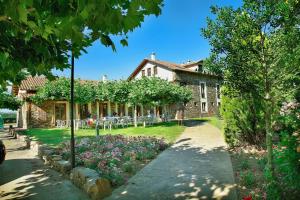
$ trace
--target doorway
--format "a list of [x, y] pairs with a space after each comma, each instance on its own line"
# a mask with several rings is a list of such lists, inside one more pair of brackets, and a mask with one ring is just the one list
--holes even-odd
[[58, 120], [66, 120], [66, 104], [64, 103], [55, 103], [55, 119]]

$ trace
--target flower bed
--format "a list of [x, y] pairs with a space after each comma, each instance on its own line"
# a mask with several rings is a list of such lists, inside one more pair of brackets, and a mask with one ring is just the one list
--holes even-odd
[[[76, 158], [76, 166], [84, 166], [95, 170], [103, 177], [108, 179], [114, 187], [124, 184], [126, 181], [146, 164], [157, 156], [162, 151], [166, 149], [169, 145], [162, 139], [158, 139], [154, 137], [146, 137], [142, 136], [136, 137], [128, 137], [121, 135], [104, 135], [97, 137], [87, 137], [76, 140], [75, 148]], [[64, 159], [69, 160], [70, 158], [70, 142], [64, 142], [59, 145], [58, 152]]]

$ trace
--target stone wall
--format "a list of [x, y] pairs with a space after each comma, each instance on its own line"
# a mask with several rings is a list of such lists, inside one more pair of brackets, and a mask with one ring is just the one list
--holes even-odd
[[[178, 71], [176, 74], [175, 78], [175, 82], [179, 83], [182, 85], [184, 85], [189, 88], [193, 91], [193, 96], [192, 100], [185, 105], [185, 118], [189, 118], [204, 117], [218, 115], [219, 111], [216, 94], [216, 83], [220, 84], [221, 83], [221, 79], [215, 76], [206, 74], [189, 73], [189, 72]], [[200, 84], [200, 82], [204, 82], [206, 83], [207, 93], [207, 112], [202, 112], [201, 109]]]
[[28, 128], [38, 128], [49, 127], [53, 127], [55, 126], [54, 117], [54, 108], [55, 102], [53, 101], [46, 101], [41, 105], [37, 105], [32, 102], [27, 102], [28, 106]]

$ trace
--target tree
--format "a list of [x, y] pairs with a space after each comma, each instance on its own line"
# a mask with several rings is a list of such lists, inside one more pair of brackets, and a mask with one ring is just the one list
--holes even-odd
[[219, 8], [213, 6], [212, 13], [217, 15], [215, 20], [208, 19], [206, 28], [202, 30], [204, 37], [208, 39], [212, 47], [211, 52], [211, 56], [207, 63], [210, 68], [224, 75], [224, 83], [226, 87], [235, 91], [241, 96], [244, 94], [249, 94], [260, 101], [262, 105], [265, 132], [268, 155], [268, 168], [273, 170], [272, 157], [272, 132], [271, 125], [276, 112], [275, 105], [278, 100], [276, 94], [278, 90], [278, 86], [289, 76], [292, 68], [290, 64], [299, 66], [299, 60], [280, 65], [286, 60], [285, 55], [291, 54], [289, 58], [297, 56], [296, 52], [299, 52], [299, 46], [293, 45], [289, 47], [286, 53], [276, 54], [280, 48], [282, 51], [285, 47], [281, 47], [277, 37], [284, 36], [280, 33], [292, 29], [294, 33], [293, 38], [299, 37], [299, 1], [288, 1], [282, 0], [278, 1], [268, 0], [244, 0], [243, 6], [237, 9], [230, 7]]
[[153, 77], [149, 78], [144, 76], [143, 78], [132, 81], [131, 91], [129, 95], [128, 101], [134, 105], [134, 118], [135, 126], [137, 126], [137, 110], [136, 106], [139, 104], [154, 106], [158, 106], [176, 103], [185, 103], [191, 100], [192, 96], [192, 91], [186, 88], [159, 78]]
[[[192, 96], [192, 91], [177, 84], [171, 83], [162, 79], [153, 77], [149, 78], [145, 78], [147, 77], [133, 81], [119, 80], [103, 82], [89, 81], [85, 81], [78, 79], [75, 80], [75, 87], [74, 89], [75, 93], [74, 97], [75, 103], [84, 104], [96, 101], [109, 101], [122, 104], [128, 103], [132, 104], [136, 107], [138, 105], [160, 106], [177, 103], [185, 103], [191, 100]], [[36, 103], [41, 104], [47, 100], [70, 100], [70, 79], [66, 78], [59, 78], [53, 81], [49, 81], [43, 86], [38, 89], [37, 94], [30, 98]]]
[[0, 30], [1, 34], [0, 43], [0, 64], [1, 68], [0, 75], [0, 84], [4, 84], [8, 81], [13, 81], [17, 73], [23, 69], [27, 70], [31, 75], [44, 74], [51, 78], [51, 71], [53, 68], [60, 69], [69, 68], [68, 58], [71, 48], [76, 58], [90, 45], [98, 39], [104, 46], [111, 46], [115, 51], [115, 45], [111, 38], [112, 34], [118, 36], [122, 45], [127, 46], [127, 34], [136, 28], [141, 26], [145, 16], [153, 14], [157, 16], [161, 13], [162, 0], [145, 1], [135, 0], [118, 0], [114, 1], [106, 0], [102, 1], [90, 0], [73, 1], [47, 0], [42, 1], [36, 0], [13, 1], [7, 0], [2, 0], [0, 4]]
[[6, 92], [0, 85], [0, 109], [4, 109], [17, 110], [21, 105], [21, 101], [20, 101], [15, 97], [14, 97]]
[[[99, 40], [103, 45], [112, 47], [115, 51], [115, 43], [109, 38], [113, 35], [119, 36], [121, 44], [127, 46], [127, 34], [140, 26], [143, 21], [145, 16], [153, 14], [157, 16], [161, 13], [162, 0], [145, 1], [135, 0], [119, 0], [113, 1], [107, 0], [99, 1], [93, 0], [71, 1], [49, 0], [41, 1], [37, 0], [15, 1], [7, 1], [0, 3], [0, 28], [1, 34], [0, 43], [6, 45], [1, 45], [0, 56], [1, 70], [0, 75], [0, 84], [5, 84], [7, 80], [12, 80], [17, 72], [25, 69], [33, 75], [38, 74], [44, 74], [50, 76], [53, 68], [63, 69], [71, 66], [71, 132], [72, 166], [75, 166], [74, 147], [73, 105], [74, 79], [74, 58], [78, 58], [83, 50], [85, 53], [85, 48], [91, 45], [94, 41]], [[69, 50], [71, 53], [71, 65], [68, 64]]]

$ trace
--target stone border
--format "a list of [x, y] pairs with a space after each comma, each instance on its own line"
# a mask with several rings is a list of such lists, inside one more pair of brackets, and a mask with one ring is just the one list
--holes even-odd
[[29, 136], [23, 135], [19, 133], [25, 129], [10, 129], [9, 134], [20, 141], [24, 143], [25, 146], [31, 150], [33, 154], [37, 156], [44, 161], [44, 164], [48, 165], [52, 168], [59, 172], [65, 177], [70, 179], [73, 183], [75, 185], [83, 190], [90, 196], [92, 200], [96, 200], [103, 199], [106, 197], [110, 196], [112, 192], [112, 188], [110, 183], [107, 179], [100, 177], [96, 171], [89, 168], [81, 167], [75, 167], [73, 170], [70, 162], [62, 159], [62, 156], [56, 154], [55, 148], [50, 147], [37, 141], [31, 140]]

